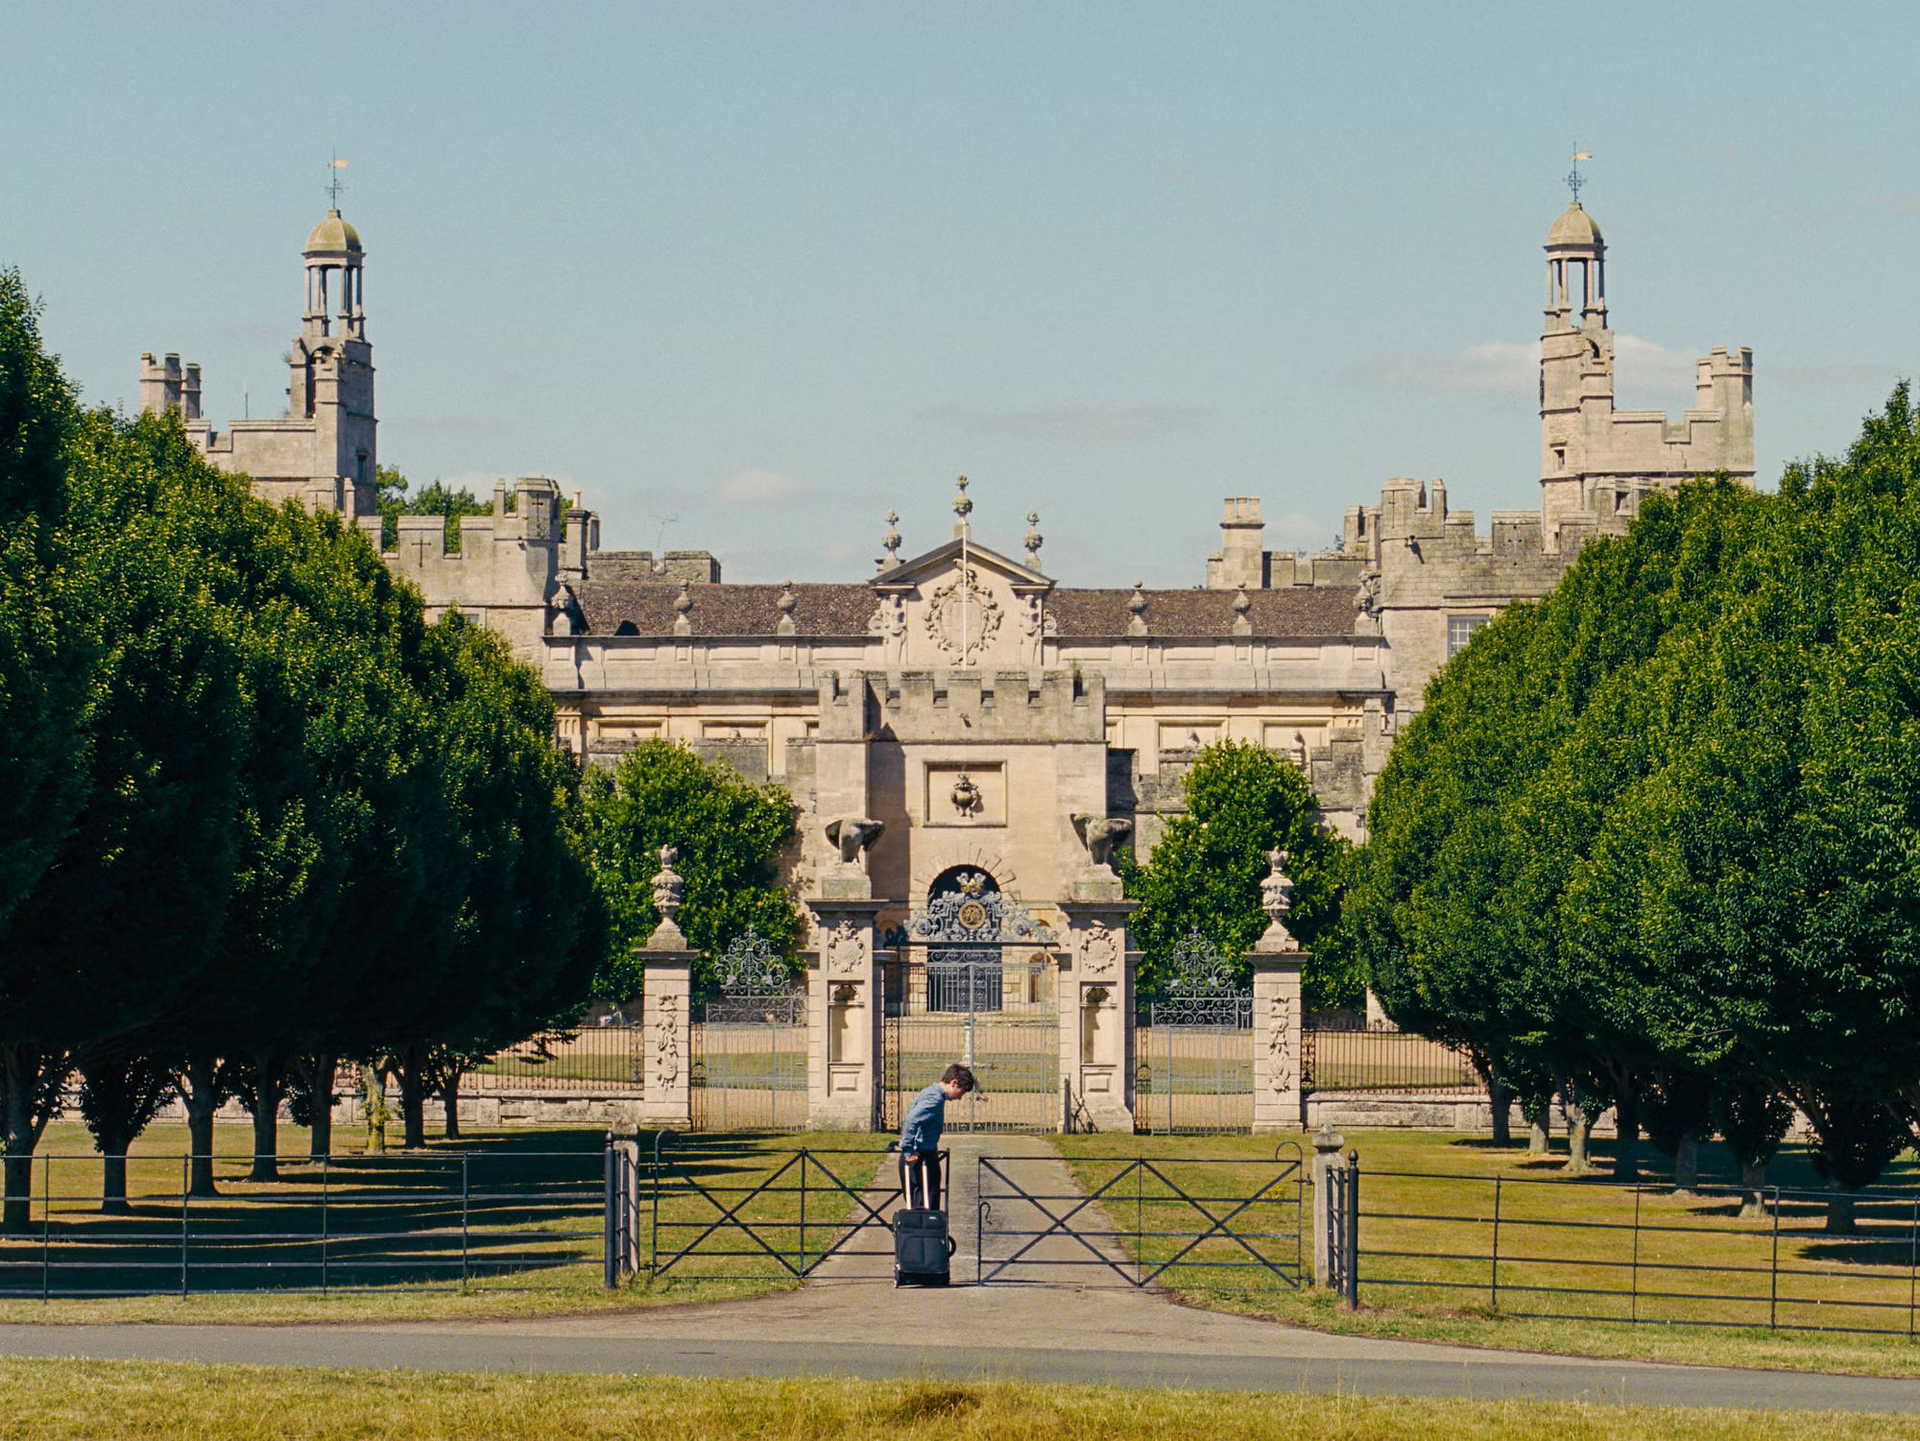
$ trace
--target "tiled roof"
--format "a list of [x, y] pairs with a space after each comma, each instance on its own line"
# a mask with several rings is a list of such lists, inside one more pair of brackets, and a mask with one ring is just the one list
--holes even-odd
[[[1358, 607], [1357, 587], [1302, 587], [1249, 591], [1251, 633], [1265, 637], [1323, 638], [1353, 633]], [[632, 633], [660, 636], [672, 634], [679, 584], [605, 579], [585, 582], [575, 587], [590, 634], [616, 634], [628, 622]], [[723, 637], [776, 635], [781, 584], [694, 584], [688, 589], [693, 605], [687, 616], [693, 636]], [[1190, 590], [1145, 590], [1147, 634], [1167, 638], [1206, 638], [1233, 634], [1235, 591]], [[865, 636], [878, 599], [866, 584], [794, 584], [796, 634], [819, 636]], [[1055, 634], [1063, 638], [1123, 637], [1129, 632], [1131, 589], [1058, 589], [1049, 593], [1046, 603]]]
[[[1358, 587], [1296, 587], [1248, 591], [1248, 618], [1254, 636], [1317, 638], [1353, 633], [1359, 602]], [[1142, 615], [1149, 635], [1170, 638], [1199, 638], [1231, 635], [1235, 618], [1233, 590], [1145, 590], [1146, 608]], [[1135, 592], [1129, 589], [1059, 589], [1048, 594], [1047, 606], [1059, 637], [1125, 637], [1133, 615], [1128, 606]]]
[[[671, 635], [677, 615], [673, 605], [681, 590], [678, 584], [616, 580], [590, 580], [575, 586], [590, 634], [615, 634], [626, 621], [641, 635]], [[694, 603], [687, 616], [693, 636], [774, 636], [780, 616], [777, 602], [785, 587], [778, 584], [694, 584], [687, 590]], [[793, 619], [797, 634], [863, 637], [878, 603], [868, 586], [856, 584], [797, 584], [792, 587], [795, 600]]]

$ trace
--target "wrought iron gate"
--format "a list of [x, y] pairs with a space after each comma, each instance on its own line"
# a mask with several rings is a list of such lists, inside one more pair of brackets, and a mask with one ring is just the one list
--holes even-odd
[[774, 955], [770, 943], [749, 927], [716, 961], [713, 991], [695, 1001], [691, 1038], [691, 1093], [693, 1126], [701, 1130], [802, 1127], [807, 1119], [808, 1020], [804, 985], [795, 980], [785, 958]]
[[997, 892], [984, 872], [960, 871], [951, 890], [932, 896], [926, 908], [909, 918], [906, 941], [886, 964], [884, 1047], [881, 1079], [883, 1124], [896, 1128], [912, 1095], [939, 1078], [946, 1065], [958, 1061], [973, 1069], [981, 1090], [947, 1109], [946, 1128], [961, 1131], [1058, 1130], [1062, 1114], [1056, 938], [1050, 927], [1033, 919], [1019, 903]]
[[1246, 1131], [1252, 1127], [1254, 1044], [1251, 990], [1236, 981], [1231, 964], [1215, 945], [1196, 930], [1174, 948], [1157, 989], [1144, 1006], [1136, 1042], [1136, 1114], [1138, 1130], [1156, 1132]]

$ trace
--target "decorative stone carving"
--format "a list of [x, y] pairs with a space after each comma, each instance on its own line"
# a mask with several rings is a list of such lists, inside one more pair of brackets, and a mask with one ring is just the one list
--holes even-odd
[[825, 828], [825, 835], [830, 844], [836, 846], [841, 864], [857, 865], [862, 853], [870, 849], [884, 831], [884, 823], [861, 817], [845, 817], [828, 822]]
[[1286, 850], [1277, 848], [1266, 854], [1270, 869], [1261, 886], [1263, 908], [1270, 918], [1270, 925], [1259, 944], [1262, 950], [1292, 952], [1301, 948], [1286, 926], [1286, 919], [1290, 913], [1293, 882], [1283, 873], [1288, 857]]
[[1070, 817], [1075, 830], [1087, 850], [1091, 863], [1097, 867], [1110, 867], [1112, 849], [1117, 844], [1126, 840], [1133, 832], [1133, 822], [1123, 818], [1108, 818], [1086, 813], [1077, 813]]
[[941, 650], [955, 656], [975, 656], [986, 646], [997, 632], [1002, 620], [1002, 610], [991, 591], [982, 584], [975, 569], [969, 566], [951, 580], [933, 588], [926, 613], [925, 626], [930, 637]]
[[908, 625], [903, 595], [896, 593], [881, 594], [874, 613], [867, 624], [869, 633], [883, 637], [885, 658], [890, 666], [903, 663], [905, 658], [907, 629]]
[[691, 634], [690, 613], [694, 606], [690, 583], [683, 580], [674, 603], [676, 618], [673, 624], [674, 634], [683, 636]]
[[896, 512], [890, 511], [886, 517], [888, 529], [883, 535], [882, 544], [885, 555], [878, 563], [878, 568], [883, 571], [900, 565], [899, 552], [902, 542], [902, 538], [897, 526], [899, 518]]
[[1040, 552], [1044, 539], [1037, 529], [1039, 517], [1036, 511], [1030, 511], [1027, 516], [1029, 528], [1024, 539], [1024, 547], [1026, 551], [1028, 568], [1037, 572], [1040, 568]]
[[1118, 976], [1121, 959], [1121, 949], [1118, 935], [1097, 918], [1090, 921], [1080, 943], [1080, 954], [1083, 979], [1108, 979]]
[[660, 868], [652, 883], [654, 907], [666, 923], [675, 923], [683, 891], [683, 878], [671, 868], [678, 856], [677, 848], [669, 845], [659, 848]]
[[962, 772], [952, 789], [950, 799], [957, 813], [963, 817], [971, 817], [978, 814], [983, 804], [982, 792], [966, 773]]
[[1292, 1002], [1289, 996], [1283, 992], [1275, 994], [1269, 999], [1267, 1033], [1268, 1077], [1271, 1090], [1284, 1093], [1298, 1089], [1293, 1042]]
[[1232, 628], [1234, 635], [1251, 635], [1250, 611], [1253, 604], [1243, 582], [1238, 588], [1231, 607], [1234, 613]]
[[1137, 637], [1145, 636], [1149, 633], [1145, 617], [1149, 602], [1143, 591], [1144, 580], [1136, 580], [1133, 584], [1133, 593], [1127, 604], [1131, 617], [1128, 624], [1128, 635]]
[[851, 921], [843, 919], [828, 934], [823, 945], [824, 960], [828, 976], [859, 976], [866, 959], [866, 945], [858, 930]]
[[676, 1087], [680, 1070], [680, 1043], [677, 1013], [671, 1003], [659, 1006], [654, 1027], [655, 1057], [655, 1084], [663, 1095], [671, 1092]]
[[783, 583], [783, 588], [776, 601], [776, 606], [779, 616], [776, 626], [776, 633], [783, 635], [791, 635], [795, 633], [795, 625], [793, 615], [798, 601], [793, 590], [793, 582], [790, 580]]

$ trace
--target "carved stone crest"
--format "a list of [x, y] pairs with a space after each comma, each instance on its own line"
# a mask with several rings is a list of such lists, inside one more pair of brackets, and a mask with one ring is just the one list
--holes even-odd
[[1269, 1001], [1267, 1046], [1269, 1084], [1274, 1091], [1287, 1092], [1297, 1088], [1298, 1079], [1295, 1073], [1295, 1061], [1292, 1037], [1292, 1007], [1289, 997], [1283, 993], [1273, 995]]
[[858, 930], [851, 921], [843, 919], [828, 934], [822, 947], [828, 976], [858, 976], [866, 958], [866, 948]]
[[680, 1052], [677, 1013], [670, 998], [664, 998], [655, 1019], [655, 1082], [663, 1093], [672, 1091], [677, 1084], [680, 1067]]
[[982, 584], [974, 568], [968, 567], [957, 576], [932, 590], [925, 618], [925, 626], [930, 638], [945, 652], [952, 655], [977, 655], [991, 640], [1002, 622], [1002, 610], [991, 591]]
[[1080, 949], [1083, 978], [1096, 979], [1117, 977], [1120, 965], [1120, 944], [1118, 936], [1099, 919], [1092, 919], [1082, 937]]

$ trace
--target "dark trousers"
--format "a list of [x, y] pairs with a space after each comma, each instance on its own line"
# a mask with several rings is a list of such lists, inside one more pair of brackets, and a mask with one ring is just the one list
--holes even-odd
[[937, 1151], [900, 1153], [899, 1164], [904, 1203], [909, 1208], [940, 1209], [942, 1196], [940, 1159]]

